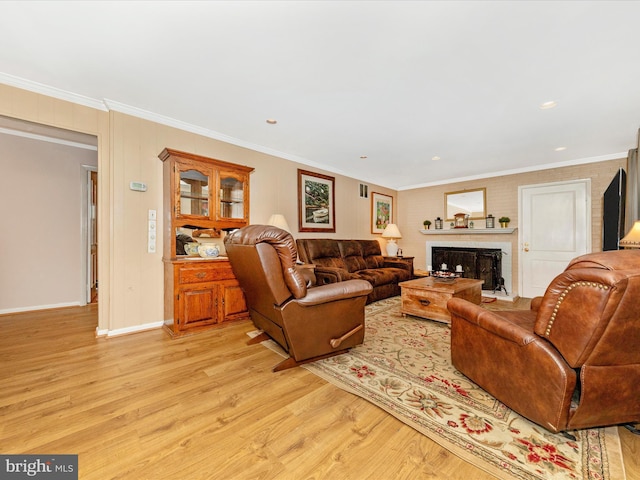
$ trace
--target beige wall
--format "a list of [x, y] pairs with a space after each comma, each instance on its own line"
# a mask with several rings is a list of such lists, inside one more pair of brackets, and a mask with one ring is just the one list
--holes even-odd
[[[146, 222], [148, 209], [157, 209], [159, 221], [158, 231], [162, 231], [162, 167], [157, 155], [165, 146], [254, 167], [255, 171], [251, 176], [251, 223], [263, 223], [274, 212], [284, 213], [293, 231], [297, 232], [297, 168], [336, 176], [336, 234], [294, 233], [294, 237], [376, 238], [370, 231], [370, 199], [358, 198], [358, 180], [337, 175], [170, 127], [116, 112], [107, 112], [0, 84], [0, 114], [91, 134], [98, 136], [99, 196], [99, 280], [100, 284], [99, 331], [121, 333], [159, 324], [163, 319], [163, 279], [161, 253], [149, 254], [146, 248]], [[400, 245], [406, 255], [416, 255], [416, 266], [424, 268], [426, 237], [418, 232], [424, 219], [443, 215], [443, 192], [486, 186], [488, 210], [496, 216], [509, 215], [517, 227], [517, 186], [591, 177], [592, 181], [593, 233], [593, 249], [600, 249], [601, 195], [619, 166], [625, 166], [626, 160], [612, 161], [398, 192], [370, 184], [369, 190], [394, 196], [395, 217], [403, 236]], [[129, 191], [129, 182], [133, 180], [146, 182], [149, 190], [144, 193]], [[513, 234], [511, 240], [517, 253], [517, 235]], [[163, 251], [160, 242], [156, 252]]]
[[[163, 319], [163, 288], [162, 243], [158, 243], [155, 255], [147, 253], [146, 232], [148, 209], [155, 209], [158, 213], [158, 232], [163, 230], [162, 199], [162, 163], [157, 156], [163, 148], [168, 147], [254, 167], [251, 177], [251, 223], [265, 223], [273, 212], [285, 215], [296, 237], [373, 238], [370, 229], [370, 199], [359, 199], [359, 181], [327, 172], [167, 126], [116, 112], [106, 112], [10, 87], [0, 84], [0, 114], [96, 135], [99, 143], [98, 159], [99, 171], [99, 278], [100, 285], [99, 326], [101, 333], [121, 333], [159, 325]], [[297, 234], [297, 168], [335, 176], [336, 234]], [[134, 192], [129, 189], [129, 182], [134, 180], [148, 183], [147, 193]], [[395, 191], [370, 184], [369, 190], [395, 196]]]
[[[98, 136], [98, 167], [101, 172], [110, 172], [110, 159], [109, 116], [106, 112], [74, 103], [60, 100], [0, 84], [0, 115], [31, 121]], [[98, 228], [99, 242], [103, 247], [100, 252], [98, 263], [98, 269], [100, 273], [101, 299], [99, 306], [99, 316], [101, 325], [108, 325], [110, 318], [110, 310], [111, 302], [110, 295], [111, 273], [110, 230], [109, 226], [111, 213], [110, 206], [111, 187], [108, 173], [99, 177], [99, 209]]]
[[0, 202], [3, 206], [2, 227], [0, 234], [0, 313], [75, 305], [84, 305], [86, 300], [86, 277], [83, 267], [86, 246], [83, 242], [82, 225], [86, 220], [86, 213], [82, 203], [87, 181], [87, 170], [82, 165], [97, 166], [97, 156], [95, 151], [0, 133], [0, 195]]
[[[312, 169], [289, 161], [124, 114], [115, 112], [111, 114], [113, 181], [114, 187], [113, 210], [114, 214], [113, 237], [113, 314], [109, 330], [121, 330], [136, 325], [152, 324], [163, 318], [163, 292], [162, 241], [158, 245], [156, 254], [148, 254], [146, 248], [146, 222], [148, 209], [156, 209], [159, 214], [158, 231], [163, 231], [167, 216], [162, 214], [162, 164], [157, 155], [166, 147], [256, 168], [250, 177], [251, 223], [266, 223], [272, 213], [283, 213], [289, 223], [295, 238], [306, 236], [333, 236], [343, 238], [370, 238], [369, 200], [358, 198], [358, 180], [335, 175], [336, 234], [297, 234], [297, 168]], [[142, 194], [128, 189], [129, 181], [144, 181], [148, 186], [147, 192]], [[376, 187], [377, 191], [393, 194], [391, 190]]]
[[[518, 186], [532, 185], [587, 178], [591, 178], [592, 234], [592, 251], [601, 251], [602, 209], [602, 195], [620, 167], [626, 168], [626, 158], [621, 159], [504, 176], [403, 191], [398, 192], [399, 227], [403, 235], [400, 245], [405, 255], [415, 256], [414, 265], [421, 269], [426, 268], [426, 241], [438, 241], [511, 242], [513, 251], [513, 288], [517, 290], [518, 280], [518, 232], [508, 235], [475, 235], [471, 237], [467, 235], [425, 235], [418, 232], [423, 229], [423, 221], [429, 218], [432, 222], [437, 216], [444, 218], [444, 192], [486, 187], [487, 212], [497, 217], [508, 216], [511, 220], [510, 227], [518, 227]], [[476, 228], [484, 228], [484, 221], [475, 221]]]

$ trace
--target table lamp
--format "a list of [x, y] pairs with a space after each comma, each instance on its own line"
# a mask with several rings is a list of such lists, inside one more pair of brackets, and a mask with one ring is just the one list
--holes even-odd
[[398, 250], [398, 246], [395, 239], [403, 238], [396, 224], [388, 224], [383, 233], [382, 232], [382, 237], [388, 240], [386, 247], [387, 255], [393, 257], [397, 256]]
[[634, 225], [624, 238], [619, 241], [619, 246], [625, 248], [640, 248], [640, 221], [635, 221]]
[[290, 233], [291, 233], [289, 226], [283, 214], [274, 214], [272, 215], [271, 215], [267, 223], [268, 225], [275, 226], [284, 230]]

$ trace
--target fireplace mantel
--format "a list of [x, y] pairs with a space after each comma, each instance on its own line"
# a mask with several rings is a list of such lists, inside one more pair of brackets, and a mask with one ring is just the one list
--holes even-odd
[[492, 234], [496, 235], [503, 234], [511, 234], [518, 230], [516, 226], [512, 228], [495, 228], [485, 229], [475, 228], [441, 229], [423, 229], [418, 231], [424, 235], [457, 235]]

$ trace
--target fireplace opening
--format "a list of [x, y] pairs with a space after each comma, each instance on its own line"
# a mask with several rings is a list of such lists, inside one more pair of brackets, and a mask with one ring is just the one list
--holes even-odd
[[502, 249], [490, 248], [454, 247], [438, 247], [434, 246], [432, 249], [432, 261], [435, 269], [440, 269], [441, 264], [446, 264], [449, 271], [454, 271], [458, 265], [462, 265], [462, 276], [465, 278], [471, 278], [484, 280], [482, 290], [503, 291], [508, 295], [505, 285], [505, 281], [502, 275], [502, 259], [503, 253]]

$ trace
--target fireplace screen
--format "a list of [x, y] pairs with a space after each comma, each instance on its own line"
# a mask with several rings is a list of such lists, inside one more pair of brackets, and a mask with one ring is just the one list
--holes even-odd
[[458, 265], [462, 266], [463, 277], [484, 280], [483, 290], [490, 290], [494, 291], [503, 290], [507, 294], [502, 275], [502, 249], [455, 247], [432, 247], [432, 260], [434, 265], [439, 266], [445, 263], [451, 271], [455, 270]]

